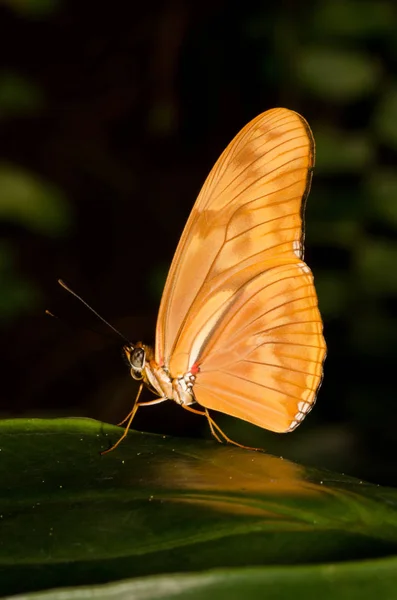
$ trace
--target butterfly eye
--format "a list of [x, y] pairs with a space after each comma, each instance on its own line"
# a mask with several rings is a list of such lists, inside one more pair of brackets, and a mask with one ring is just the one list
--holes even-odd
[[145, 349], [141, 347], [124, 346], [124, 350], [128, 363], [131, 368], [131, 374], [133, 378], [138, 380], [142, 379], [142, 370], [144, 369], [146, 356]]
[[142, 370], [144, 366], [145, 360], [145, 350], [142, 348], [135, 348], [132, 353], [130, 357], [130, 363], [132, 367], [133, 368], [137, 370]]

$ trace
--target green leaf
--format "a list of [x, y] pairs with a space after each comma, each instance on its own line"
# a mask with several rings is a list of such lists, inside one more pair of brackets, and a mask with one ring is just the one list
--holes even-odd
[[53, 236], [65, 234], [70, 226], [71, 218], [69, 206], [61, 192], [54, 187], [41, 180], [38, 176], [10, 164], [0, 164], [0, 219], [17, 223], [35, 232]]
[[[107, 456], [100, 456], [98, 452], [118, 440], [121, 429], [87, 419], [59, 419], [55, 420], [10, 420], [0, 422], [1, 489], [0, 494], [0, 566], [3, 595], [64, 586], [91, 585], [120, 579], [178, 572], [200, 572], [215, 568], [232, 570], [238, 577], [242, 567], [263, 567], [271, 565], [294, 565], [387, 556], [397, 550], [397, 492], [342, 476], [307, 468], [266, 454], [208, 442], [143, 434], [131, 431], [124, 443]], [[228, 574], [220, 583], [227, 587], [232, 580]], [[266, 570], [261, 573], [271, 581], [274, 574]], [[308, 585], [308, 575], [298, 575]], [[359, 576], [366, 576], [365, 562]]]
[[245, 568], [222, 570], [213, 570], [205, 573], [165, 575], [119, 582], [90, 588], [70, 589], [18, 596], [13, 596], [11, 600], [24, 600], [28, 598], [32, 600], [88, 600], [92, 599], [133, 600], [216, 600], [279, 600], [297, 598], [332, 600], [364, 600], [378, 597], [384, 600], [396, 600], [395, 592], [397, 584], [397, 558], [368, 561], [360, 563], [335, 564], [295, 567]]
[[297, 58], [296, 70], [300, 81], [310, 92], [329, 101], [336, 101], [347, 102], [359, 99], [373, 91], [379, 83], [381, 71], [377, 62], [372, 57], [348, 49], [340, 50], [324, 46], [314, 46], [306, 48]]

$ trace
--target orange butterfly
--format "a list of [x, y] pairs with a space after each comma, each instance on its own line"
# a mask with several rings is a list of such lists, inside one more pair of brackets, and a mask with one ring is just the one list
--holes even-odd
[[[314, 140], [308, 124], [300, 115], [287, 109], [276, 108], [259, 115], [243, 128], [224, 151], [210, 173], [197, 199], [179, 242], [168, 276], [162, 298], [157, 322], [155, 350], [141, 343], [125, 345], [124, 350], [129, 362], [132, 377], [142, 381], [134, 407], [123, 423], [129, 420], [124, 435], [113, 447], [117, 446], [126, 434], [138, 407], [173, 400], [186, 409], [206, 415], [213, 435], [231, 442], [209, 415], [208, 408], [233, 416], [275, 432], [293, 431], [313, 407], [322, 378], [326, 348], [312, 272], [303, 260], [303, 212], [311, 181], [314, 162]], [[159, 398], [142, 404], [138, 401], [144, 382]]]

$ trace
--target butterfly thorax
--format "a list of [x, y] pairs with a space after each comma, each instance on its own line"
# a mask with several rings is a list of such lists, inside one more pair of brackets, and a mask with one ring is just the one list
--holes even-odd
[[127, 345], [123, 347], [130, 369], [130, 373], [133, 378], [137, 380], [143, 380], [151, 390], [162, 398], [172, 400], [181, 405], [190, 405], [196, 402], [193, 391], [193, 387], [195, 380], [195, 375], [190, 372], [188, 372], [181, 376], [173, 378], [165, 366], [158, 365], [154, 358], [154, 354], [152, 348], [139, 342], [134, 345]]

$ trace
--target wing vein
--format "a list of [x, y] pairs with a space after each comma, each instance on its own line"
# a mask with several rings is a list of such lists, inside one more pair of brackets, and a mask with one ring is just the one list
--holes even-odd
[[271, 386], [253, 381], [242, 376], [236, 375], [237, 374], [232, 372], [221, 370], [218, 371], [221, 372], [230, 377], [234, 377], [235, 378], [260, 387], [272, 391], [279, 393], [280, 395], [284, 395], [292, 398], [299, 401], [301, 397], [282, 391], [278, 390], [278, 389]]

